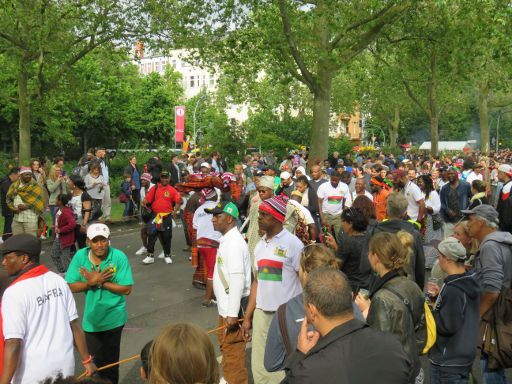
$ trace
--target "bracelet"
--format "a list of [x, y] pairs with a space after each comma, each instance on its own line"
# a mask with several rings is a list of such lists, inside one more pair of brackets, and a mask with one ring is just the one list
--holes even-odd
[[88, 364], [92, 362], [93, 358], [90, 354], [89, 356], [86, 360], [82, 361], [83, 366], [84, 365]]

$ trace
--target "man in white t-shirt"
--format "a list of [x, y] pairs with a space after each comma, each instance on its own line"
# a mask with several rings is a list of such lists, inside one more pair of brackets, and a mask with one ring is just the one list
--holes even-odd
[[1, 305], [3, 320], [0, 337], [0, 384], [38, 383], [48, 377], [56, 377], [60, 372], [64, 377], [76, 374], [73, 350], [74, 342], [84, 365], [87, 377], [91, 375], [97, 370], [88, 351], [84, 334], [80, 326], [75, 302], [72, 294], [64, 279], [38, 262], [42, 244], [37, 238], [29, 234], [19, 234], [11, 237], [0, 246], [0, 252], [3, 256], [2, 265], [8, 274], [14, 279], [3, 294]]
[[396, 170], [391, 174], [393, 175], [394, 191], [404, 193], [408, 203], [407, 212], [409, 219], [421, 223], [426, 213], [426, 208], [423, 194], [418, 186], [413, 182], [409, 180], [404, 170]]
[[201, 262], [206, 268], [206, 287], [204, 299], [202, 305], [206, 307], [213, 306], [217, 303], [213, 300], [213, 279], [215, 263], [219, 241], [221, 237], [221, 233], [215, 230], [212, 223], [212, 215], [205, 210], [216, 207], [217, 194], [214, 188], [203, 188], [201, 191], [201, 204], [194, 213], [192, 223], [193, 227], [196, 231], [196, 239], [199, 257], [201, 258]]
[[330, 226], [334, 228], [336, 235], [341, 230], [341, 213], [344, 208], [352, 207], [352, 199], [348, 185], [340, 181], [341, 176], [337, 171], [333, 171], [330, 178], [330, 182], [320, 185], [317, 192], [318, 199], [320, 210], [320, 217], [322, 226]]
[[373, 196], [370, 192], [366, 190], [365, 182], [363, 177], [361, 177], [356, 179], [355, 184], [355, 190], [352, 194], [352, 202], [354, 202], [357, 197], [360, 196], [365, 196], [373, 202]]
[[214, 229], [222, 234], [218, 251], [213, 278], [213, 286], [216, 297], [219, 316], [219, 327], [224, 326], [227, 328], [217, 331], [217, 337], [223, 357], [222, 362], [224, 377], [228, 383], [248, 383], [248, 376], [245, 361], [246, 342], [239, 323], [242, 309], [241, 302], [246, 302], [250, 292], [251, 280], [251, 270], [249, 248], [236, 226], [239, 213], [235, 204], [231, 202], [222, 202], [217, 204], [211, 209], [204, 210], [213, 215], [212, 221]]
[[264, 357], [267, 335], [273, 315], [279, 306], [303, 291], [299, 281], [298, 274], [300, 263], [300, 256], [303, 246], [302, 242], [283, 227], [286, 211], [286, 203], [281, 197], [273, 197], [263, 201], [259, 207], [259, 228], [266, 233], [258, 243], [255, 249], [255, 263], [256, 275], [251, 287], [251, 292], [242, 328], [245, 337], [249, 337], [249, 330], [253, 325], [251, 365], [254, 382], [271, 384], [280, 382], [284, 377], [284, 372], [268, 372], [264, 366]]
[[483, 174], [482, 176], [483, 166], [480, 164], [476, 164], [471, 171], [467, 176], [466, 180], [471, 186], [473, 181], [478, 180], [483, 181]]

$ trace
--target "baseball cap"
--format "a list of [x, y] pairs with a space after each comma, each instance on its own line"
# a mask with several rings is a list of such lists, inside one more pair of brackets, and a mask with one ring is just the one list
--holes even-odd
[[105, 238], [109, 238], [110, 236], [110, 231], [107, 225], [100, 223], [97, 223], [90, 225], [87, 230], [87, 237], [90, 241], [96, 237], [101, 236]]
[[439, 243], [438, 248], [439, 252], [445, 257], [457, 262], [461, 262], [465, 260], [467, 256], [466, 250], [459, 240], [454, 237], [449, 237]]
[[237, 207], [233, 202], [229, 201], [221, 201], [213, 208], [209, 209], [205, 209], [205, 212], [211, 214], [216, 215], [220, 214], [225, 213], [235, 218], [237, 220], [239, 216], [239, 212]]
[[200, 164], [200, 168], [204, 167], [209, 168], [210, 168], [210, 164], [206, 162], [204, 162]]
[[291, 174], [287, 171], [283, 171], [282, 173], [281, 171], [280, 178], [286, 180], [290, 178], [291, 176]]
[[0, 254], [4, 255], [8, 253], [15, 252], [20, 252], [25, 253], [31, 257], [38, 257], [41, 251], [41, 241], [33, 235], [27, 234], [17, 234], [19, 235], [14, 235], [8, 238], [5, 242], [0, 245]]
[[508, 164], [502, 164], [498, 167], [498, 171], [504, 172], [505, 173], [510, 176], [512, 176], [512, 166]]
[[477, 206], [470, 210], [462, 210], [461, 212], [464, 214], [468, 215], [475, 214], [484, 218], [493, 223], [498, 224], [499, 222], [499, 217], [498, 213], [495, 208], [490, 205], [486, 204], [482, 204], [482, 205]]
[[162, 170], [160, 174], [161, 177], [169, 177], [169, 171], [167, 170]]

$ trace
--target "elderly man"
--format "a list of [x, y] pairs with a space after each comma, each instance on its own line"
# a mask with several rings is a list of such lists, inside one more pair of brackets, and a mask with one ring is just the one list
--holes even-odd
[[7, 206], [14, 214], [12, 225], [13, 234], [17, 234], [28, 233], [37, 236], [38, 224], [38, 217], [44, 213], [44, 197], [42, 187], [33, 179], [30, 167], [20, 167], [20, 179], [12, 183], [7, 193], [6, 198]]
[[84, 334], [78, 321], [78, 314], [73, 296], [65, 281], [57, 274], [50, 271], [43, 265], [39, 264], [39, 257], [41, 250], [40, 240], [29, 234], [13, 235], [0, 246], [0, 252], [3, 256], [2, 265], [12, 280], [2, 297], [1, 307], [4, 315], [0, 322], [0, 384], [19, 383], [37, 383], [48, 377], [57, 377], [59, 373], [65, 376], [74, 375], [75, 361], [73, 351], [73, 343], [75, 344], [88, 376], [92, 375], [96, 368], [88, 351]]
[[[512, 234], [498, 230], [498, 213], [491, 205], [480, 205], [470, 210], [463, 210], [462, 213], [468, 215], [468, 227], [470, 236], [479, 242], [480, 246], [474, 262], [475, 269], [482, 292], [480, 307], [480, 316], [485, 322], [504, 287], [510, 287], [512, 280]], [[481, 360], [482, 372], [484, 379], [484, 383], [507, 383], [503, 368], [489, 367], [489, 356], [483, 352]]]
[[[133, 286], [133, 278], [131, 268], [127, 256], [120, 250], [110, 246], [110, 230], [104, 223], [91, 224], [87, 230], [87, 239], [88, 247], [81, 249], [74, 255], [66, 275], [66, 280], [73, 293], [85, 292], [85, 303], [83, 325], [89, 350], [98, 366], [104, 366], [119, 361], [121, 337], [123, 329], [128, 317], [125, 296], [130, 294]], [[119, 379], [119, 365], [99, 372], [99, 376], [117, 384]]]
[[356, 201], [354, 200], [359, 196], [365, 196], [373, 202], [373, 195], [365, 189], [365, 182], [363, 177], [362, 177], [355, 179], [355, 189], [353, 193], [352, 194], [352, 201]]
[[[341, 272], [328, 268], [317, 268], [309, 274], [304, 290], [304, 304], [306, 315], [303, 320], [297, 343], [297, 349], [291, 355], [287, 363], [287, 374], [283, 383], [307, 383], [338, 384], [370, 383], [391, 384], [403, 384], [410, 383], [411, 362], [396, 338], [389, 334], [376, 331], [363, 322], [354, 318], [352, 306], [352, 291], [345, 276]], [[313, 324], [315, 331], [310, 331], [307, 324]]]

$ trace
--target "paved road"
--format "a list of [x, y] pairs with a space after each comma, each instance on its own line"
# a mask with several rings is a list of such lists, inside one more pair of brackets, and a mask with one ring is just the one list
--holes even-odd
[[[203, 292], [191, 286], [193, 270], [188, 259], [189, 254], [182, 251], [185, 245], [182, 228], [176, 228], [172, 246], [174, 264], [166, 265], [162, 259], [156, 259], [155, 264], [147, 266], [142, 264], [142, 257], [134, 255], [141, 245], [138, 225], [130, 226], [113, 226], [112, 231], [112, 245], [122, 250], [128, 255], [133, 271], [135, 283], [132, 293], [127, 300], [127, 306], [129, 318], [123, 333], [121, 348], [121, 358], [129, 357], [139, 353], [143, 345], [157, 334], [162, 327], [170, 323], [183, 322], [192, 322], [206, 330], [216, 328], [217, 314], [216, 308], [205, 308], [201, 306]], [[139, 378], [139, 362], [135, 360], [121, 365], [120, 378], [121, 384], [143, 383]], [[50, 258], [49, 243], [44, 245], [45, 252], [41, 261], [49, 267], [54, 268]], [[79, 312], [83, 313], [84, 299], [82, 294], [75, 295]], [[475, 361], [474, 371], [479, 379], [479, 368]], [[219, 355], [216, 339], [213, 335], [211, 338]], [[424, 368], [429, 367], [426, 358], [422, 358]], [[507, 372], [507, 376], [511, 381], [512, 377], [511, 372]], [[161, 252], [159, 243], [155, 253]], [[77, 359], [77, 367], [82, 366]], [[0, 272], [0, 281], [2, 276]]]

